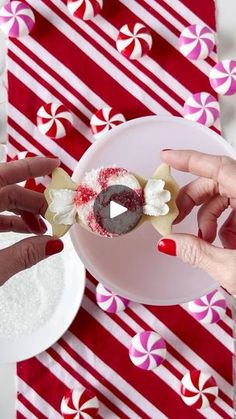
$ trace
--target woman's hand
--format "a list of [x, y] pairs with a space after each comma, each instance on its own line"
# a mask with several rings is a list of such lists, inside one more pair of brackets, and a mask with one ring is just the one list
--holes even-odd
[[[182, 234], [173, 234], [166, 238], [162, 238], [158, 244], [158, 250], [165, 253], [177, 256], [185, 262], [201, 269], [208, 273], [232, 294], [236, 294], [236, 161], [228, 157], [220, 156], [214, 156], [188, 150], [175, 151], [173, 150], [166, 150], [161, 153], [162, 160], [174, 168], [185, 172], [189, 172], [198, 177], [196, 179], [181, 189], [177, 199], [177, 203], [180, 213], [175, 223], [177, 223], [184, 219], [191, 211], [196, 206], [202, 205], [198, 212], [198, 224], [199, 228], [198, 237], [192, 235]], [[217, 222], [219, 217], [230, 206], [232, 211], [218, 233], [224, 249], [211, 245], [217, 234]]]
[[34, 157], [8, 163], [4, 163], [0, 164], [0, 212], [9, 211], [16, 215], [0, 215], [0, 232], [12, 231], [22, 233], [33, 233], [39, 236], [27, 238], [7, 248], [0, 251], [0, 285], [2, 285], [5, 281], [18, 272], [28, 268], [49, 256], [59, 252], [63, 249], [63, 242], [48, 236], [43, 236], [47, 229], [41, 217], [43, 217], [48, 206], [43, 194], [25, 189], [15, 184], [30, 178], [33, 178], [50, 174], [60, 163], [58, 159], [39, 157]]

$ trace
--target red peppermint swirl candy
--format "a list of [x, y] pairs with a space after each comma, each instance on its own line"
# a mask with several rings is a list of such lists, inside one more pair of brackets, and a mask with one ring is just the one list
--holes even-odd
[[214, 402], [218, 395], [218, 387], [216, 382], [214, 378], [210, 375], [199, 370], [190, 371], [182, 378], [180, 391], [182, 400], [189, 406], [196, 409], [203, 409], [208, 407]]
[[[21, 186], [27, 189], [28, 189], [42, 193], [44, 192], [45, 188], [50, 182], [50, 177], [48, 176], [43, 176], [45, 177], [31, 178], [19, 183], [19, 186]], [[8, 158], [8, 161], [11, 161], [22, 160], [26, 158], [30, 158], [37, 157], [37, 155], [31, 152], [27, 151], [23, 151], [21, 152], [20, 152], [12, 158]]]
[[67, 5], [68, 8], [71, 14], [76, 17], [85, 20], [89, 20], [93, 18], [98, 14], [100, 13], [103, 7], [103, 0], [68, 0]]
[[71, 390], [64, 396], [61, 402], [61, 413], [64, 419], [92, 419], [96, 417], [98, 413], [99, 407], [99, 403], [97, 398], [92, 391], [87, 389], [83, 387], [79, 387], [81, 388]]
[[37, 125], [39, 130], [42, 134], [54, 139], [64, 138], [70, 131], [72, 128], [73, 121], [72, 116], [70, 112], [63, 104], [59, 103], [49, 103], [40, 107], [37, 114]]
[[147, 28], [147, 27], [140, 23], [131, 23], [129, 24], [125, 24], [120, 30], [116, 43], [117, 50], [123, 55], [128, 58], [132, 60], [140, 58], [146, 54], [151, 50], [152, 44], [152, 38], [151, 34]]
[[101, 138], [104, 134], [116, 126], [121, 124], [121, 123], [125, 122], [125, 118], [123, 114], [118, 112], [114, 109], [110, 107], [104, 107], [96, 112], [92, 117], [90, 122], [91, 130], [95, 138], [97, 139]]

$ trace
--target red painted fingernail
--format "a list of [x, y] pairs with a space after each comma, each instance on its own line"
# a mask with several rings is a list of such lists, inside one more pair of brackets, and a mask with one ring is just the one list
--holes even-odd
[[171, 151], [173, 149], [167, 149], [169, 148], [165, 149], [162, 149], [162, 152], [167, 151]]
[[170, 239], [162, 239], [158, 242], [158, 246], [157, 247], [160, 252], [173, 256], [176, 256], [176, 244], [174, 240]]
[[202, 231], [200, 228], [198, 231], [198, 238], [202, 239], [203, 237]]
[[53, 240], [51, 240], [47, 242], [46, 246], [45, 251], [46, 256], [50, 256], [61, 252], [63, 250], [64, 246], [63, 242], [61, 240], [57, 239]]

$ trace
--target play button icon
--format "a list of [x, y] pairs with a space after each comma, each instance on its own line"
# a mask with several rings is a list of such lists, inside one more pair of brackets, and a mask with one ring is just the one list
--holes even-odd
[[112, 234], [116, 235], [120, 235], [130, 232], [137, 224], [142, 216], [143, 198], [132, 189], [123, 185], [115, 185], [107, 188], [98, 195], [95, 201], [93, 209], [95, 218], [97, 222], [103, 229]]
[[110, 217], [111, 219], [116, 217], [128, 211], [128, 209], [122, 205], [119, 204], [113, 201], [111, 201], [110, 204]]

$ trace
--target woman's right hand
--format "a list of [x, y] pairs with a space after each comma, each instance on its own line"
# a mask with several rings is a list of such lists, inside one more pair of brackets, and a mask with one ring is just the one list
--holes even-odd
[[[166, 150], [161, 153], [161, 159], [173, 168], [185, 172], [189, 172], [198, 177], [181, 189], [177, 199], [177, 203], [180, 213], [176, 222], [182, 221], [192, 210], [196, 206], [200, 206], [197, 218], [199, 229], [198, 237], [186, 234], [173, 234], [160, 240], [158, 246], [158, 250], [165, 253], [177, 256], [185, 262], [201, 269], [208, 273], [232, 294], [236, 295], [236, 161], [228, 157], [222, 156], [215, 156], [201, 153], [189, 150]], [[217, 224], [219, 216], [229, 207], [233, 210], [223, 225], [218, 232], [223, 248], [217, 247], [212, 244], [217, 234]]]

